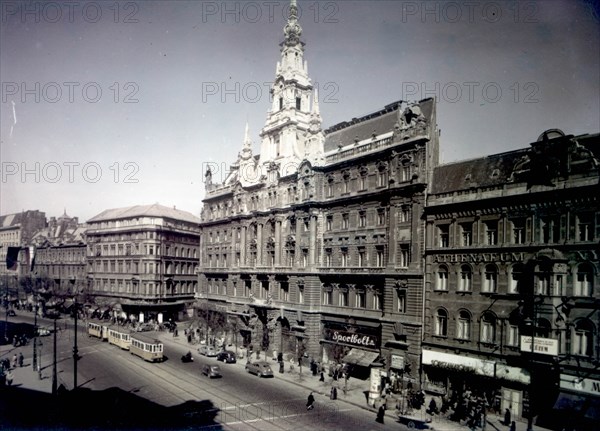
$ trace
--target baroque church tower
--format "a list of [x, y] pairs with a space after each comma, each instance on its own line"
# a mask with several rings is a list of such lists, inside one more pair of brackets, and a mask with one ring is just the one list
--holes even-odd
[[277, 169], [279, 177], [295, 173], [301, 162], [307, 160], [314, 165], [321, 165], [323, 161], [324, 135], [321, 128], [321, 120], [318, 103], [318, 94], [309, 77], [307, 62], [303, 59], [305, 43], [300, 40], [302, 29], [298, 21], [298, 11], [296, 0], [291, 0], [288, 20], [284, 28], [284, 40], [281, 44], [281, 58], [276, 67], [276, 76], [271, 89], [272, 105], [268, 113], [265, 125], [261, 131], [260, 168], [264, 174]]

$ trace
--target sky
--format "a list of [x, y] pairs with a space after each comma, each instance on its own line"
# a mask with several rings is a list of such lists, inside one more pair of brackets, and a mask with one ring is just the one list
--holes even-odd
[[[246, 122], [258, 154], [260, 129], [264, 126], [270, 106], [268, 87], [274, 79], [289, 3], [285, 1], [9, 1], [1, 0], [0, 41], [0, 215], [38, 208], [48, 217], [66, 214], [86, 221], [106, 209], [158, 203], [200, 215], [204, 193], [203, 176], [207, 162], [213, 164], [213, 183], [223, 180], [242, 147]], [[319, 93], [324, 128], [374, 112], [397, 100], [415, 101], [429, 97], [437, 98], [437, 120], [440, 130], [440, 161], [444, 163], [527, 147], [546, 129], [558, 128], [572, 135], [600, 132], [600, 13], [592, 0], [494, 1], [298, 1], [308, 72]]]

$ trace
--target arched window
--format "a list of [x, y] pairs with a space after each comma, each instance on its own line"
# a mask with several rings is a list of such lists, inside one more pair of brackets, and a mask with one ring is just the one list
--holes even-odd
[[497, 291], [497, 275], [498, 275], [496, 266], [490, 264], [485, 267], [484, 282], [482, 288], [482, 292], [492, 293]]
[[537, 337], [550, 338], [551, 329], [551, 325], [549, 321], [548, 320], [543, 318], [540, 318], [536, 320], [535, 331]]
[[462, 265], [461, 270], [459, 283], [458, 290], [461, 291], [471, 291], [472, 287], [472, 271], [470, 265]]
[[471, 317], [468, 311], [464, 310], [460, 310], [457, 322], [457, 333], [456, 335], [458, 339], [466, 340], [470, 340], [471, 328]]
[[593, 293], [593, 271], [591, 265], [585, 263], [578, 266], [577, 270], [574, 295], [579, 296], [591, 297]]
[[435, 289], [438, 290], [448, 290], [448, 269], [447, 267], [442, 265], [438, 268]]
[[446, 310], [442, 309], [438, 309], [435, 316], [435, 323], [434, 334], [437, 336], [447, 336], [447, 330], [448, 314]]
[[593, 356], [594, 336], [594, 326], [588, 319], [581, 319], [574, 324], [572, 336], [572, 354], [591, 357]]
[[496, 319], [494, 315], [490, 313], [487, 313], [482, 316], [481, 321], [481, 326], [480, 341], [483, 343], [495, 343], [496, 327]]
[[511, 276], [508, 289], [508, 294], [515, 294], [519, 293], [519, 284], [523, 274], [524, 268], [522, 264], [514, 264], [511, 269]]

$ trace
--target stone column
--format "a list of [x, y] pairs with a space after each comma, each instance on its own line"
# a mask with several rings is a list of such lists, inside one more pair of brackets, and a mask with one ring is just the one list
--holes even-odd
[[246, 266], [246, 244], [247, 226], [242, 226], [241, 236], [240, 243], [240, 266]]
[[309, 240], [309, 266], [314, 267], [315, 263], [317, 242], [317, 214], [310, 214], [309, 223], [309, 231], [310, 235]]

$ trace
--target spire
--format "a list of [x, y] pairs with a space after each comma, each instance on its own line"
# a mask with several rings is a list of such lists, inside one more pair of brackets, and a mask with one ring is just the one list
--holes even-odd
[[285, 41], [285, 45], [290, 46], [296, 45], [300, 43], [300, 37], [302, 33], [302, 29], [298, 22], [298, 10], [296, 0], [291, 0], [289, 12], [288, 21], [284, 28]]
[[245, 127], [244, 143], [243, 145], [244, 149], [249, 148], [251, 148], [252, 144], [252, 142], [249, 133], [249, 125], [247, 120]]
[[315, 88], [313, 98], [313, 112], [316, 116], [320, 116], [319, 102], [318, 97], [318, 88]]

